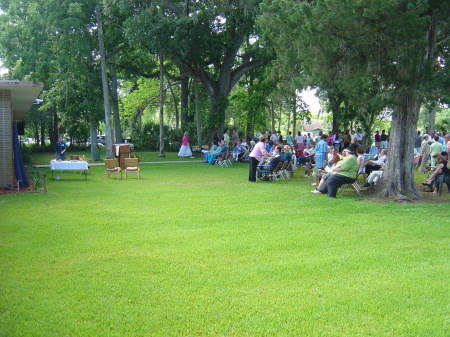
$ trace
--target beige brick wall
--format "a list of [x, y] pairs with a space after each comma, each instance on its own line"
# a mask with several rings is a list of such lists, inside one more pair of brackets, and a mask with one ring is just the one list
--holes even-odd
[[0, 90], [0, 188], [4, 188], [13, 185], [13, 179], [14, 175], [13, 170], [13, 150], [12, 123], [11, 90]]

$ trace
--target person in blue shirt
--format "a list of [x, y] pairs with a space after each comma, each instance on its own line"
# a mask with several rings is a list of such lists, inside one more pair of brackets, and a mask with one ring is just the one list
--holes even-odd
[[66, 154], [67, 146], [66, 142], [63, 141], [63, 137], [61, 136], [59, 136], [59, 140], [56, 145], [56, 155], [58, 160], [65, 160], [66, 158]]
[[239, 159], [239, 153], [240, 155], [243, 151], [243, 147], [241, 146], [241, 142], [239, 141], [237, 141], [237, 143], [233, 150], [234, 150], [233, 153], [233, 159], [236, 161], [240, 160]]
[[322, 169], [324, 168], [324, 164], [327, 159], [327, 155], [329, 150], [328, 148], [327, 141], [326, 143], [328, 136], [326, 135], [322, 135], [320, 141], [316, 144], [315, 149], [315, 164], [317, 169]]

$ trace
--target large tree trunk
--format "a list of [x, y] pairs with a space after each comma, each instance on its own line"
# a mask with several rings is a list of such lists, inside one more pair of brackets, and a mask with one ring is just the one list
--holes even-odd
[[428, 117], [428, 131], [430, 134], [434, 134], [435, 132], [435, 124], [436, 114], [438, 107], [438, 106], [435, 102], [428, 107], [429, 116]]
[[99, 46], [101, 65], [101, 72], [103, 88], [104, 113], [105, 117], [106, 145], [105, 143], [106, 153], [106, 158], [109, 159], [114, 158], [112, 150], [112, 134], [110, 118], [111, 108], [110, 110], [109, 89], [106, 68], [106, 54], [104, 44], [103, 32], [101, 16], [100, 10], [100, 6], [98, 4], [95, 8], [98, 23], [98, 30]]
[[[51, 120], [52, 120], [50, 128], [49, 127], [50, 140], [52, 147], [55, 148], [59, 135], [59, 120], [56, 108], [54, 106], [52, 109], [52, 115]], [[45, 134], [43, 134], [41, 138], [41, 146], [46, 144], [45, 143]]]
[[185, 76], [181, 81], [181, 91], [180, 95], [181, 99], [181, 128], [182, 130], [186, 130], [188, 122], [189, 122], [188, 111], [188, 105], [189, 99], [188, 101], [189, 93], [189, 77]]
[[292, 126], [292, 134], [293, 140], [295, 140], [297, 132], [297, 102], [296, 95], [294, 95], [293, 102], [293, 107], [292, 105], [293, 110], [292, 111], [293, 115]]
[[110, 67], [111, 81], [111, 86], [112, 110], [113, 114], [114, 126], [115, 142], [118, 143], [123, 143], [122, 131], [120, 121], [119, 109], [118, 104], [118, 91], [116, 71], [114, 67]]
[[378, 194], [381, 198], [391, 198], [404, 201], [422, 197], [415, 187], [414, 178], [414, 168], [413, 164], [414, 154], [414, 137], [418, 118], [420, 103], [418, 95], [411, 92], [398, 93], [396, 97], [395, 116], [393, 120], [390, 135], [389, 150], [388, 157], [382, 178], [377, 186]]
[[200, 106], [200, 101], [199, 92], [198, 81], [195, 80], [194, 82], [195, 88], [195, 104], [196, 118], [197, 138], [198, 145], [200, 146], [202, 145], [201, 128]]
[[90, 116], [89, 121], [89, 125], [91, 144], [91, 160], [94, 161], [99, 161], [101, 160], [98, 147], [97, 138], [97, 127], [98, 125], [94, 118], [95, 117]]
[[165, 99], [164, 90], [164, 58], [162, 53], [161, 51], [160, 58], [160, 66], [159, 64], [160, 70], [160, 99], [159, 103], [160, 103], [159, 125], [159, 157], [165, 157], [164, 144], [164, 97]]
[[210, 95], [210, 110], [209, 119], [208, 140], [208, 144], [210, 144], [214, 136], [215, 132], [218, 132], [220, 136], [225, 128], [225, 112], [228, 102], [228, 93], [226, 96], [218, 94]]
[[339, 118], [340, 106], [343, 100], [342, 99], [339, 95], [335, 95], [331, 94], [328, 97], [330, 103], [330, 107], [332, 112], [332, 129], [333, 133], [336, 133], [339, 129]]
[[178, 102], [177, 97], [173, 89], [173, 86], [170, 80], [169, 75], [168, 77], [166, 73], [166, 78], [168, 86], [169, 89], [172, 97], [174, 107], [175, 115], [175, 123], [177, 130], [179, 127], [179, 115]]

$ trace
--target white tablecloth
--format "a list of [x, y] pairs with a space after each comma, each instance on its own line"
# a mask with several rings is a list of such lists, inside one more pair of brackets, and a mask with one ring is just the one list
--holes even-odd
[[84, 161], [52, 161], [51, 160], [50, 165], [51, 170], [88, 170], [88, 163]]

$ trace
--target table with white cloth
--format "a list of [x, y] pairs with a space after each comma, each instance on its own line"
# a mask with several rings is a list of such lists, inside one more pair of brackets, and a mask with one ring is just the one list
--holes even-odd
[[53, 171], [57, 170], [82, 171], [83, 171], [86, 180], [87, 178], [88, 163], [85, 161], [52, 161], [50, 162], [50, 166], [52, 173], [52, 179], [53, 177]]

